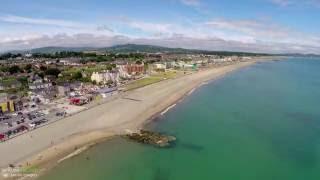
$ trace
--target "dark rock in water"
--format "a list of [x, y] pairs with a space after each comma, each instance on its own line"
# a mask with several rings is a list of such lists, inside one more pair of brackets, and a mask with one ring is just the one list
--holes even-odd
[[153, 132], [144, 130], [140, 130], [140, 132], [139, 133], [135, 133], [127, 134], [126, 137], [132, 140], [140, 143], [154, 145], [158, 147], [169, 147], [173, 141], [174, 142], [176, 139], [176, 138], [172, 136], [168, 136]]

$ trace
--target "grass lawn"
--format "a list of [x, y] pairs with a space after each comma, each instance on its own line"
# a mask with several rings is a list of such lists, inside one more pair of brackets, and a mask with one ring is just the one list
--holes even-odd
[[150, 75], [152, 76], [137, 80], [125, 86], [125, 89], [126, 91], [136, 89], [142, 87], [159, 82], [163, 80], [170, 79], [174, 78], [180, 75], [182, 73], [175, 71], [167, 71], [169, 72], [164, 72], [153, 75]]

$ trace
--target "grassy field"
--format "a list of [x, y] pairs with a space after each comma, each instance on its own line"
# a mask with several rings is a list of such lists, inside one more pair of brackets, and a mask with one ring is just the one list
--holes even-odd
[[142, 79], [140, 79], [128, 84], [124, 87], [126, 91], [135, 89], [149, 85], [155, 83], [159, 82], [163, 80], [175, 78], [183, 74], [182, 72], [176, 71], [169, 71], [167, 72], [163, 72], [152, 75], [148, 77], [146, 77]]

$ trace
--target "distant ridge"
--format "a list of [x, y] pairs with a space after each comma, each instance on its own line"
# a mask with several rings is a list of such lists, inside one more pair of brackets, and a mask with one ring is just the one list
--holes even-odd
[[93, 50], [97, 49], [98, 48], [88, 47], [64, 47], [52, 46], [48, 46], [50, 47], [45, 47], [37, 48], [29, 50], [13, 51], [10, 52], [13, 53], [24, 53], [28, 52], [33, 53], [54, 53], [58, 52], [67, 51], [79, 52]]
[[80, 52], [87, 51], [97, 51], [101, 52], [118, 53], [138, 53], [136, 52], [145, 53], [166, 53], [189, 54], [204, 54], [227, 55], [251, 55], [249, 56], [256, 55], [269, 55], [271, 54], [261, 53], [240, 52], [224, 51], [215, 51], [199, 50], [193, 49], [175, 48], [171, 48], [159, 46], [149, 45], [128, 44], [124, 44], [122, 45], [117, 45], [109, 47], [100, 48], [94, 47], [54, 47], [56, 46], [49, 47], [45, 47], [37, 48], [29, 50], [16, 51], [12, 51], [10, 52], [15, 54], [20, 53], [29, 53], [27, 52], [36, 53], [52, 53], [66, 51]]
[[106, 48], [106, 51], [109, 52], [116, 52], [123, 53], [138, 52], [151, 53], [164, 52], [168, 52], [183, 53], [192, 51], [196, 51], [194, 50], [179, 48], [171, 48], [159, 46], [149, 45], [128, 44], [123, 44], [125, 45], [118, 45]]

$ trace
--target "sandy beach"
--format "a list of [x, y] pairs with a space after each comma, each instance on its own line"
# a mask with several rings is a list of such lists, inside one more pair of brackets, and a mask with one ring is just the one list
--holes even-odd
[[0, 152], [1, 156], [0, 167], [8, 167], [9, 164], [25, 167], [32, 166], [38, 166], [44, 170], [55, 165], [64, 160], [66, 156], [73, 157], [71, 153], [76, 151], [75, 155], [88, 147], [113, 136], [123, 134], [129, 131], [134, 131], [140, 128], [154, 116], [164, 111], [180, 99], [191, 92], [198, 87], [204, 82], [216, 79], [234, 70], [251, 65], [257, 61], [243, 62], [221, 67], [207, 69], [188, 75], [174, 79], [164, 81], [124, 93], [118, 97], [106, 103], [74, 115], [59, 121], [20, 136], [0, 144]]

